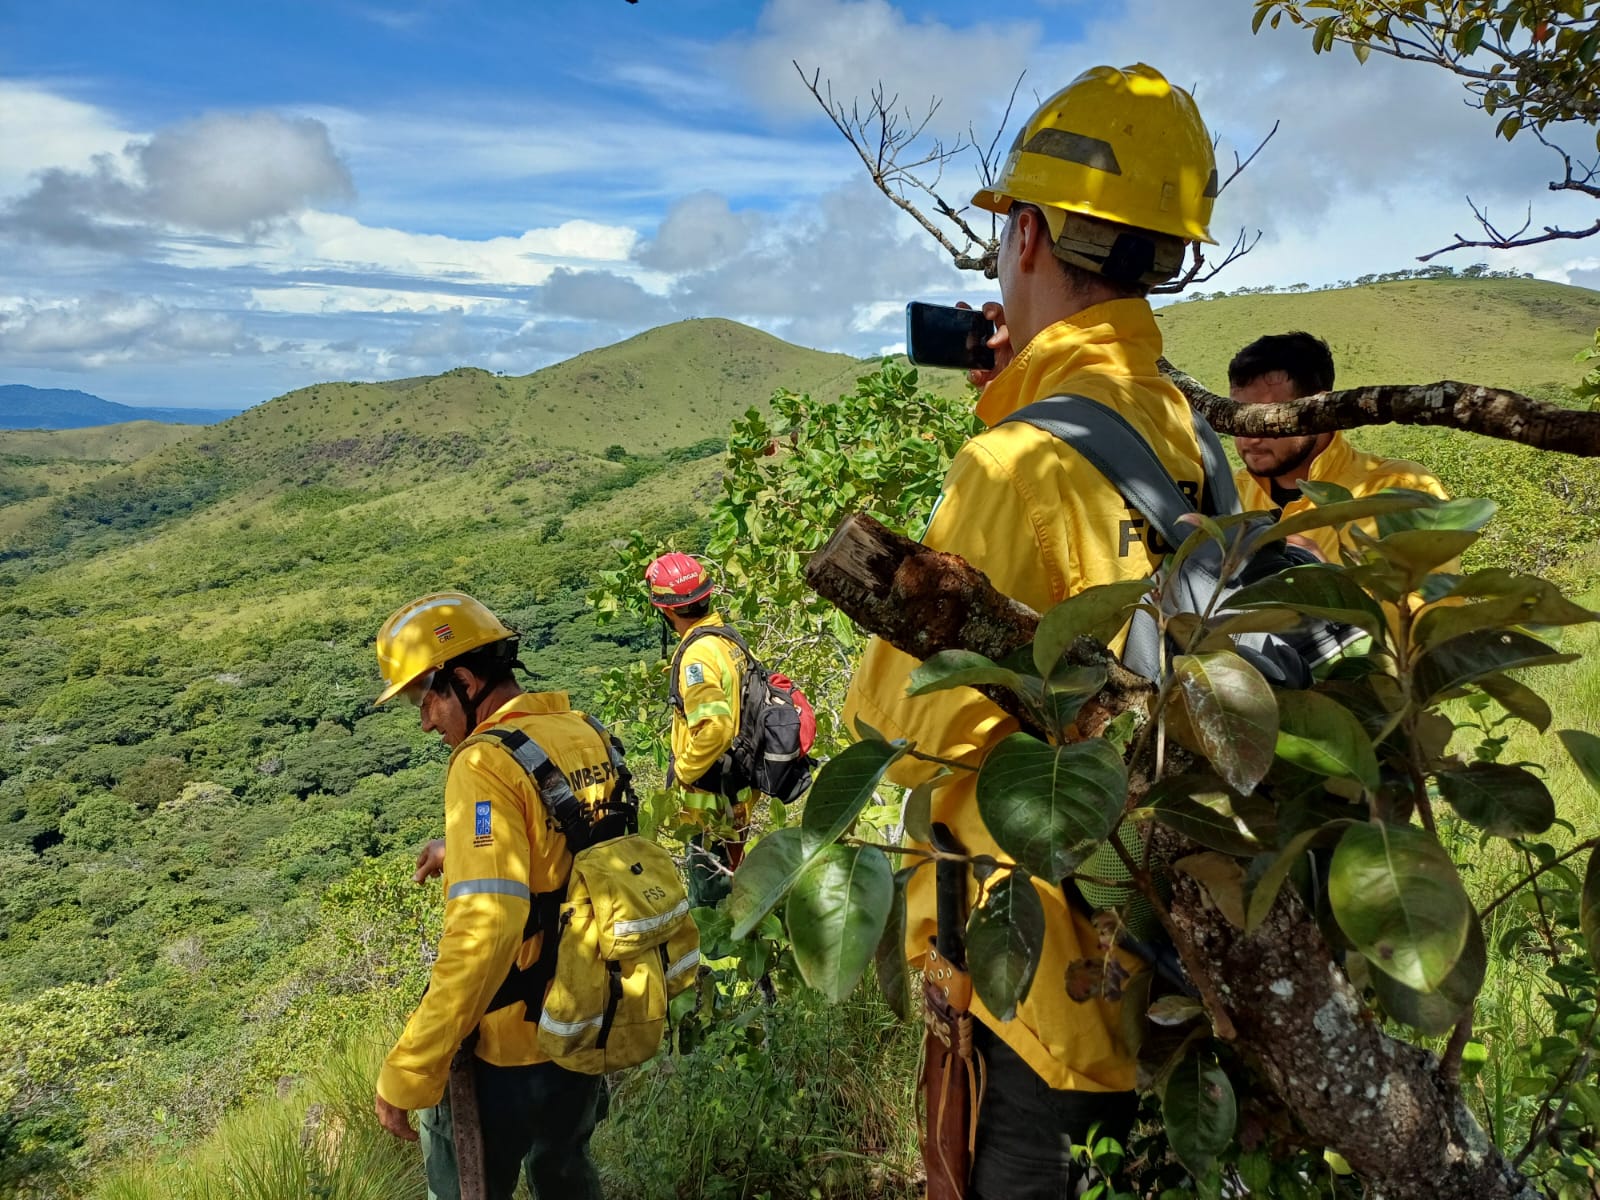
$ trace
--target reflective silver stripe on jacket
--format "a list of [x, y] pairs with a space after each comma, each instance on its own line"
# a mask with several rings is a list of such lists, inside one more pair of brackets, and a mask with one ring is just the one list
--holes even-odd
[[513, 896], [527, 900], [531, 898], [530, 887], [524, 882], [501, 878], [486, 878], [459, 882], [450, 886], [447, 893], [447, 902], [462, 897], [479, 894], [493, 894]]
[[612, 929], [612, 938], [618, 938], [651, 932], [682, 917], [689, 911], [689, 904], [686, 898], [669, 911], [652, 917], [635, 920], [614, 922]]
[[700, 954], [698, 949], [693, 949], [671, 964], [665, 973], [665, 978], [670, 981], [685, 971], [693, 968], [699, 963]]
[[540, 1017], [539, 1026], [557, 1036], [570, 1037], [577, 1035], [587, 1028], [598, 1027], [603, 1024], [603, 1015], [598, 1015], [575, 1022], [565, 1022], [554, 1019], [547, 1010]]

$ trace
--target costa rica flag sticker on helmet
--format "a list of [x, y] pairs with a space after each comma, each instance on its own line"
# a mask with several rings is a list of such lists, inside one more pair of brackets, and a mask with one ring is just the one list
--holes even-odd
[[450, 640], [455, 636], [449, 624], [443, 623], [434, 628], [433, 632], [439, 642], [443, 643]]

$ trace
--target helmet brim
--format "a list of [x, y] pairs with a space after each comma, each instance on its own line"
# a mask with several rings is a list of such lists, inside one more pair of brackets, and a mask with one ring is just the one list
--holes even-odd
[[714, 586], [708, 578], [700, 586], [690, 593], [683, 595], [663, 595], [652, 593], [650, 603], [658, 609], [671, 609], [690, 605], [710, 595]]

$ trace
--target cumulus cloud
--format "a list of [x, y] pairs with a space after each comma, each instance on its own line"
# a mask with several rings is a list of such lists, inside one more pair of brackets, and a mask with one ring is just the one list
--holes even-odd
[[72, 245], [130, 249], [172, 231], [254, 237], [313, 203], [346, 200], [355, 194], [352, 180], [321, 121], [264, 113], [210, 114], [127, 144], [120, 154], [97, 153], [87, 168], [52, 167], [38, 173], [33, 188], [12, 201], [0, 215], [0, 230]]
[[79, 169], [88, 167], [96, 155], [117, 153], [134, 136], [105, 111], [67, 96], [19, 81], [0, 79], [0, 144], [5, 150], [0, 156], [0, 197], [21, 191], [34, 173], [51, 168], [69, 167]]
[[726, 197], [710, 191], [699, 191], [675, 203], [658, 226], [655, 238], [641, 245], [634, 256], [642, 265], [670, 273], [700, 269], [726, 261], [746, 249], [759, 222], [753, 213], [734, 214]]
[[260, 340], [247, 335], [238, 320], [220, 314], [169, 305], [150, 298], [103, 292], [79, 299], [44, 304], [19, 300], [0, 304], [0, 352], [20, 365], [86, 367], [139, 360], [157, 360], [179, 355], [233, 355], [261, 352]]
[[1002, 104], [1026, 66], [1031, 51], [1044, 34], [1040, 22], [998, 19], [988, 9], [974, 8], [972, 25], [960, 28], [934, 20], [914, 18], [915, 6], [879, 0], [769, 0], [753, 35], [728, 39], [726, 61], [745, 94], [770, 115], [791, 119], [818, 115], [817, 103], [801, 84], [794, 63], [809, 75], [818, 69], [840, 100], [864, 97], [878, 84], [920, 116], [932, 96], [943, 100], [932, 127], [952, 137]]
[[672, 306], [668, 298], [648, 292], [635, 281], [608, 271], [576, 271], [566, 268], [557, 268], [539, 292], [534, 305], [543, 311], [580, 320], [603, 320], [620, 324], [640, 326], [673, 318]]

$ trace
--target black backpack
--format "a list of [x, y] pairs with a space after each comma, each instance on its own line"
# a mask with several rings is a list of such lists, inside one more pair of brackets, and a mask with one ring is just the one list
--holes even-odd
[[815, 733], [815, 717], [807, 697], [785, 676], [771, 671], [755, 658], [739, 634], [728, 626], [706, 626], [691, 630], [682, 640], [671, 661], [669, 699], [680, 718], [685, 710], [679, 682], [682, 657], [689, 646], [703, 636], [718, 636], [737, 646], [746, 660], [741, 685], [739, 729], [729, 750], [698, 779], [685, 782], [699, 789], [731, 799], [750, 787], [787, 805], [809, 789], [815, 764], [809, 753]]
[[[1196, 510], [1144, 438], [1118, 412], [1083, 396], [1063, 395], [1032, 403], [1006, 419], [1031, 424], [1068, 444], [1112, 483], [1171, 549], [1181, 545], [1193, 529], [1178, 518]], [[1223, 548], [1211, 540], [1184, 559], [1175, 576], [1162, 578], [1161, 599], [1166, 613], [1202, 612], [1220, 590], [1219, 612], [1228, 611], [1227, 598], [1270, 575], [1315, 561], [1314, 556], [1279, 540], [1256, 550], [1232, 579], [1221, 579]], [[1233, 636], [1234, 648], [1275, 687], [1304, 688], [1312, 683], [1313, 671], [1363, 635], [1360, 628], [1316, 617], [1285, 633], [1242, 633]], [[1231, 471], [1217, 435], [1197, 412], [1192, 417], [1203, 460], [1205, 476], [1201, 512], [1213, 517], [1242, 511]], [[1132, 618], [1122, 660], [1127, 669], [1156, 680], [1159, 675], [1160, 648], [1155, 617], [1141, 610]]]

